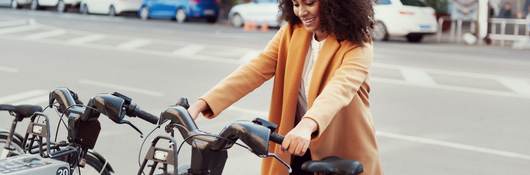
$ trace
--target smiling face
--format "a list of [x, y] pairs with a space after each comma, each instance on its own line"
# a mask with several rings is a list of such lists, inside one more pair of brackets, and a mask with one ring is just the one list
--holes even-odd
[[293, 9], [294, 13], [300, 20], [304, 27], [308, 30], [312, 32], [317, 32], [320, 28], [320, 0], [292, 0], [293, 4]]

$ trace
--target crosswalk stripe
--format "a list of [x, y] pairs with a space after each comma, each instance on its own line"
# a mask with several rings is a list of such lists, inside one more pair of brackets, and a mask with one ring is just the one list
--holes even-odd
[[407, 81], [414, 84], [425, 85], [436, 85], [436, 83], [426, 72], [419, 69], [407, 68], [402, 68], [401, 71], [402, 74], [406, 81]]
[[151, 41], [146, 39], [134, 39], [136, 40], [131, 40], [120, 44], [116, 47], [119, 49], [123, 49], [130, 50], [142, 47], [143, 46], [147, 45], [151, 43]]
[[0, 72], [5, 72], [14, 73], [19, 72], [19, 70], [15, 68], [7, 67], [0, 66]]
[[144, 94], [146, 95], [159, 97], [164, 96], [164, 94], [159, 92], [132, 87], [128, 87], [114, 84], [102, 82], [100, 82], [89, 80], [80, 80], [79, 83], [83, 84], [96, 86], [106, 88], [114, 89], [124, 91], [134, 92], [137, 93]]
[[39, 105], [43, 103], [45, 103], [49, 101], [49, 97], [47, 96], [41, 96], [37, 97], [29, 99], [23, 101], [15, 102], [14, 105], [28, 104], [33, 105]]
[[174, 51], [173, 50], [173, 54], [178, 55], [184, 55], [188, 56], [190, 55], [194, 55], [205, 48], [205, 46], [201, 45], [193, 44], [191, 44], [184, 47], [178, 49]]
[[39, 26], [35, 25], [24, 25], [26, 26], [12, 27], [8, 28], [0, 29], [0, 35], [2, 35], [14, 33], [28, 31], [33, 30], [39, 28]]
[[530, 99], [530, 95], [522, 95], [511, 92], [505, 91], [489, 90], [477, 88], [462, 87], [460, 86], [443, 85], [437, 84], [439, 85], [431, 85], [417, 84], [402, 80], [391, 79], [378, 77], [372, 77], [371, 80], [377, 83], [382, 83], [398, 85], [407, 86], [420, 87], [436, 89], [443, 90], [455, 91], [459, 92], [470, 93], [485, 95], [490, 95], [494, 96], [507, 97], [515, 98]]
[[24, 39], [33, 40], [42, 39], [57, 36], [65, 34], [66, 32], [65, 30], [57, 29], [58, 30], [54, 30], [38, 33], [34, 34], [24, 37]]
[[83, 44], [95, 41], [100, 40], [105, 38], [105, 36], [100, 34], [92, 34], [90, 35], [84, 36], [76, 38], [74, 38], [66, 42], [66, 43], [71, 44]]
[[28, 21], [26, 20], [10, 20], [6, 21], [0, 21], [0, 28], [15, 26], [19, 26], [28, 24]]
[[525, 95], [529, 95], [530, 97], [530, 84], [527, 82], [523, 80], [519, 79], [508, 78], [504, 78], [502, 79], [498, 79], [498, 81], [508, 88], [519, 94]]
[[25, 99], [32, 97], [43, 95], [48, 93], [47, 91], [43, 90], [33, 90], [25, 92], [24, 92], [7, 96], [3, 97], [0, 97], [0, 104], [10, 103], [13, 102]]

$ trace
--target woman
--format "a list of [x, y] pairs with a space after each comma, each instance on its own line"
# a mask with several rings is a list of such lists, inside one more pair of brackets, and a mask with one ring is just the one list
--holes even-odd
[[[279, 125], [278, 132], [286, 137], [281, 145], [271, 144], [269, 148], [293, 165], [294, 174], [305, 174], [298, 168], [306, 160], [319, 160], [328, 156], [338, 156], [345, 159], [359, 160], [364, 165], [364, 174], [369, 175], [382, 174], [378, 154], [368, 97], [369, 89], [368, 73], [372, 60], [371, 32], [374, 24], [373, 15], [372, 0], [280, 0], [280, 9], [283, 17], [289, 24], [282, 27], [259, 56], [231, 74], [202, 97], [189, 108], [190, 114], [195, 118], [201, 113], [208, 118], [212, 118], [266, 81], [274, 77], [274, 83], [269, 116], [269, 120]], [[278, 175], [287, 173], [286, 169], [278, 162], [271, 159], [264, 159], [262, 166], [262, 174]]]

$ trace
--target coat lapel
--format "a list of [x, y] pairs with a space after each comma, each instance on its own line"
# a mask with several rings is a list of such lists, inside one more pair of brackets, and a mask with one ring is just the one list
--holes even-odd
[[[286, 69], [285, 76], [285, 80], [284, 84], [285, 94], [283, 102], [283, 109], [296, 109], [297, 102], [298, 92], [300, 85], [301, 78], [308, 49], [310, 44], [312, 33], [306, 30], [302, 27], [297, 26], [294, 31], [292, 37], [291, 41], [289, 44], [289, 48], [287, 56]], [[282, 116], [293, 116], [291, 117], [282, 117], [282, 122], [289, 123], [293, 125], [293, 126], [284, 126], [289, 128], [284, 128], [290, 130], [294, 126], [294, 117], [296, 110], [291, 110], [289, 111], [283, 111]]]
[[319, 53], [317, 60], [314, 64], [313, 71], [311, 77], [312, 77], [309, 86], [308, 107], [311, 107], [322, 85], [325, 83], [323, 78], [327, 68], [335, 54], [338, 50], [340, 48], [340, 44], [337, 40], [335, 36], [331, 35], [326, 39], [322, 48]]

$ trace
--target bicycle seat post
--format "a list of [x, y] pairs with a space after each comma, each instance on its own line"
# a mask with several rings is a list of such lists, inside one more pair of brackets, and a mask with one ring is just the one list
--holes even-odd
[[7, 140], [6, 144], [3, 149], [0, 156], [0, 159], [4, 159], [8, 157], [10, 152], [14, 151], [15, 149], [16, 148], [12, 148], [11, 145], [14, 133], [18, 122], [17, 118], [14, 118], [12, 123], [11, 126]]

